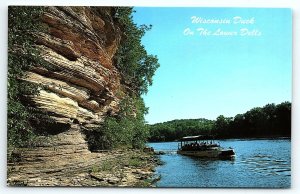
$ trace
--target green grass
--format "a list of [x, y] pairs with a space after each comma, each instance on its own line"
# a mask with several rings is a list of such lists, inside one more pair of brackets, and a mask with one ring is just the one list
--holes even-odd
[[101, 164], [100, 169], [102, 171], [109, 171], [113, 170], [114, 166], [115, 166], [114, 162], [107, 160], [109, 161], [105, 161]]
[[143, 163], [141, 159], [137, 158], [132, 158], [130, 159], [129, 160], [128, 165], [131, 166], [138, 167], [142, 166]]
[[102, 163], [92, 166], [91, 170], [89, 170], [93, 173], [96, 173], [104, 171], [112, 171], [115, 166], [115, 163], [112, 161], [106, 160], [108, 161], [103, 161]]

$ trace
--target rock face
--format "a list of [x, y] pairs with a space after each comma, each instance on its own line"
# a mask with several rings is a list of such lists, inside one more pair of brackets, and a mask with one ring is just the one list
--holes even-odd
[[43, 21], [49, 27], [48, 34], [39, 34], [38, 43], [44, 59], [50, 64], [50, 68], [36, 68], [27, 74], [27, 81], [41, 84], [47, 87], [48, 91], [42, 91], [34, 100], [37, 106], [53, 114], [56, 121], [71, 124], [78, 124], [82, 127], [88, 128], [101, 122], [107, 113], [114, 114], [118, 109], [117, 105], [119, 101], [117, 94], [121, 89], [120, 82], [120, 76], [112, 61], [120, 42], [121, 37], [121, 33], [119, 28], [113, 20], [114, 8], [67, 7], [49, 7], [43, 17]]
[[122, 86], [120, 83], [120, 75], [113, 63], [113, 58], [118, 48], [121, 38], [121, 30], [117, 23], [113, 18], [115, 8], [106, 7], [104, 8], [82, 7], [48, 7], [42, 19], [44, 23], [48, 26], [48, 33], [41, 33], [37, 35], [38, 43], [37, 47], [41, 50], [42, 57], [50, 64], [46, 67], [38, 67], [31, 70], [24, 79], [29, 82], [40, 84], [45, 86], [46, 90], [41, 90], [40, 95], [33, 98], [34, 104], [39, 108], [44, 110], [49, 113], [56, 123], [48, 128], [46, 132], [52, 135], [45, 137], [41, 137], [41, 141], [32, 148], [19, 149], [16, 153], [13, 153], [17, 159], [13, 164], [9, 164], [9, 173], [8, 177], [9, 183], [22, 180], [27, 183], [33, 182], [39, 177], [52, 177], [64, 173], [70, 173], [79, 169], [84, 169], [89, 167], [97, 160], [101, 160], [101, 154], [94, 154], [90, 152], [82, 130], [88, 130], [100, 124], [106, 116], [118, 113], [118, 106], [120, 99], [119, 93], [122, 93]]

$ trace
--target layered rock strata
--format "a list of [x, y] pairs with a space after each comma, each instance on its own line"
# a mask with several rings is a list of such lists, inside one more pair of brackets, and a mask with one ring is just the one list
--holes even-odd
[[44, 59], [48, 62], [50, 67], [40, 67], [33, 69], [27, 74], [26, 81], [37, 83], [44, 85], [48, 90], [40, 93], [34, 100], [37, 106], [49, 112], [54, 113], [57, 122], [74, 123], [87, 128], [101, 122], [106, 113], [114, 114], [118, 109], [119, 98], [117, 97], [117, 93], [120, 89], [120, 76], [113, 64], [113, 58], [119, 45], [121, 37], [119, 28], [113, 20], [114, 8], [67, 7], [49, 7], [43, 17], [43, 21], [49, 28], [47, 34], [41, 32], [38, 36], [38, 46]]

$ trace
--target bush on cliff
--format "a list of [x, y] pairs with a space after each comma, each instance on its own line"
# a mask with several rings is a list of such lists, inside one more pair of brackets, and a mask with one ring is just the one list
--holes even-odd
[[86, 132], [86, 134], [89, 144], [91, 150], [98, 150], [120, 148], [142, 148], [147, 140], [149, 133], [149, 128], [145, 125], [144, 115], [147, 111], [144, 104], [143, 100], [139, 97], [137, 98], [124, 98], [120, 104], [121, 109], [116, 117], [108, 117], [105, 121], [100, 127], [95, 129], [91, 131]]

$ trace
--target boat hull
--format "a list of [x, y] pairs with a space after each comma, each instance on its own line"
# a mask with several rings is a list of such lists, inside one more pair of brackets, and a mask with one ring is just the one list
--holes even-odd
[[231, 159], [235, 157], [235, 154], [233, 149], [223, 150], [213, 149], [211, 150], [204, 150], [206, 151], [198, 150], [194, 151], [178, 150], [177, 153], [182, 155], [198, 157], [203, 158], [214, 158], [227, 159]]

